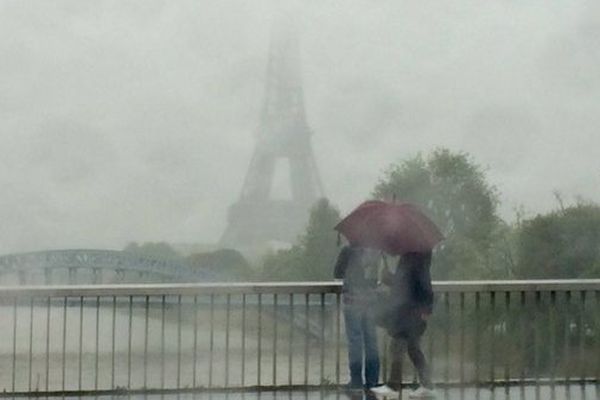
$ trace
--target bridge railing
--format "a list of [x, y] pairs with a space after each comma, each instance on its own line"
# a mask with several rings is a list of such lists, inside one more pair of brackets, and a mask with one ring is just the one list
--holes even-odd
[[[0, 288], [0, 389], [6, 393], [72, 393], [132, 391], [331, 386], [345, 383], [347, 379], [347, 360], [342, 312], [341, 286], [334, 282], [294, 283], [109, 285]], [[462, 386], [533, 384], [583, 384], [600, 380], [600, 280], [574, 280], [570, 281], [479, 281], [435, 283], [436, 299], [435, 309], [422, 343], [426, 356], [431, 363], [435, 384]], [[382, 333], [383, 375], [387, 373], [388, 341]], [[414, 381], [414, 371], [405, 359], [404, 380], [408, 385]]]

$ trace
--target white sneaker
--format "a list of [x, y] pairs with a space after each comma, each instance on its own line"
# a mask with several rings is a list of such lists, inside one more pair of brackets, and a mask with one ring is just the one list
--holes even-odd
[[378, 396], [385, 397], [397, 397], [399, 396], [399, 392], [393, 389], [387, 385], [383, 385], [379, 386], [373, 387], [369, 389], [372, 393]]
[[432, 399], [436, 398], [436, 396], [435, 391], [431, 390], [422, 386], [415, 390], [410, 393], [409, 394], [409, 398], [418, 399]]

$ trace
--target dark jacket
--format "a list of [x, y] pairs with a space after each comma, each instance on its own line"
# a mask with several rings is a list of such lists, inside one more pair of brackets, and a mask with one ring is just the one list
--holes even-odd
[[367, 298], [373, 296], [377, 285], [376, 275], [370, 278], [366, 272], [365, 257], [365, 249], [357, 246], [344, 246], [338, 256], [334, 269], [334, 277], [337, 279], [343, 279], [343, 287], [342, 291], [347, 298]]
[[383, 280], [390, 288], [390, 293], [392, 297], [398, 305], [406, 305], [418, 309], [422, 312], [431, 313], [433, 304], [434, 296], [432, 288], [430, 272], [431, 257], [431, 253], [409, 253], [402, 256], [394, 274], [388, 274], [384, 275]]
[[430, 275], [431, 253], [410, 253], [402, 256], [394, 274], [387, 273], [383, 277], [383, 281], [391, 288], [384, 305], [380, 320], [382, 325], [392, 337], [421, 336], [425, 330], [426, 324], [421, 315], [431, 313], [434, 299]]

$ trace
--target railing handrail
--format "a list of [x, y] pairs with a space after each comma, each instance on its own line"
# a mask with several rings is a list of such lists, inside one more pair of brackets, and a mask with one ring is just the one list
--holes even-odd
[[463, 281], [438, 281], [433, 283], [434, 291], [441, 292], [517, 292], [523, 291], [527, 292], [546, 291], [589, 291], [600, 290], [600, 279], [542, 279], [538, 280], [485, 280]]
[[[287, 294], [297, 293], [308, 294], [341, 293], [342, 285], [340, 281], [327, 281], [325, 282], [255, 282], [233, 283], [229, 282], [215, 283], [140, 284], [81, 285], [41, 286], [0, 286], [0, 298], [29, 297], [80, 297], [115, 296], [191, 295], [214, 294]], [[565, 291], [600, 291], [600, 279], [573, 279], [571, 280], [484, 280], [462, 281], [438, 281], [432, 283], [435, 292], [508, 292]]]

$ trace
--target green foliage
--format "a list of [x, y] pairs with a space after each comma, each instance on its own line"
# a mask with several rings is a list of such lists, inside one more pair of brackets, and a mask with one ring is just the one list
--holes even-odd
[[135, 242], [131, 242], [125, 247], [123, 251], [135, 253], [144, 255], [166, 259], [177, 259], [181, 257], [168, 243], [164, 242], [146, 242], [140, 245]]
[[414, 203], [420, 206], [440, 228], [447, 238], [436, 250], [432, 272], [435, 279], [476, 279], [492, 277], [499, 268], [490, 264], [493, 259], [492, 246], [495, 236], [500, 233], [499, 229], [500, 221], [496, 212], [498, 197], [495, 189], [487, 183], [482, 169], [477, 165], [464, 153], [454, 153], [447, 149], [437, 149], [425, 159], [420, 155], [391, 166], [376, 186], [373, 193], [374, 197], [389, 200], [393, 198]]
[[191, 255], [186, 259], [190, 266], [208, 271], [215, 276], [221, 281], [244, 281], [249, 280], [252, 276], [252, 270], [250, 265], [241, 253], [232, 249], [221, 249], [212, 252], [198, 253]]
[[307, 274], [302, 269], [304, 264], [303, 259], [303, 251], [302, 247], [298, 245], [294, 245], [289, 249], [279, 250], [273, 253], [267, 254], [264, 259], [261, 275], [261, 280], [266, 281], [295, 281], [312, 280], [303, 277]]
[[590, 278], [600, 276], [600, 206], [595, 204], [580, 204], [543, 215], [539, 215], [532, 219], [524, 221], [520, 228], [518, 236], [518, 261], [517, 278], [553, 279]]
[[262, 279], [267, 280], [287, 280], [296, 281], [331, 280], [333, 265], [337, 256], [337, 233], [332, 229], [340, 220], [339, 211], [329, 203], [328, 199], [320, 199], [311, 210], [306, 232], [299, 239], [298, 244], [294, 245], [289, 249], [278, 251], [265, 257], [263, 266]]
[[488, 253], [487, 267], [484, 276], [488, 279], [515, 279], [517, 266], [518, 261], [516, 251], [518, 239], [517, 230], [514, 225], [510, 225], [501, 220], [497, 225], [492, 233], [492, 238], [490, 247]]

